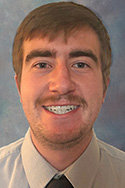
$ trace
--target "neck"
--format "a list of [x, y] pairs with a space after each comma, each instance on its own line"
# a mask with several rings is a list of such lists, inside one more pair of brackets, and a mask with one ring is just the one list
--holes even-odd
[[59, 171], [61, 171], [65, 169], [69, 166], [80, 157], [82, 153], [86, 150], [88, 146], [91, 141], [92, 137], [92, 132], [88, 135], [80, 142], [74, 146], [73, 146], [70, 148], [56, 149], [55, 150], [52, 148], [46, 146], [42, 144], [36, 139], [35, 138], [32, 132], [31, 131], [31, 135], [32, 141], [34, 145], [39, 152], [53, 167]]

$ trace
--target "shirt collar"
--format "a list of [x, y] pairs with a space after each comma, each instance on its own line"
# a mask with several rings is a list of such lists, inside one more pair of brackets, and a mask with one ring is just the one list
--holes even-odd
[[[58, 174], [58, 171], [49, 164], [39, 153], [34, 146], [31, 140], [30, 134], [30, 130], [28, 130], [22, 146], [22, 150], [21, 152], [22, 156], [22, 160], [24, 168], [28, 182], [31, 188], [38, 188], [45, 187], [48, 182], [56, 175], [54, 174]], [[99, 150], [98, 145], [95, 134], [93, 132], [93, 137], [88, 147], [82, 155], [69, 167], [64, 171], [65, 176], [67, 177], [74, 187], [74, 188], [78, 188], [83, 186], [83, 183], [88, 188], [92, 186], [95, 177], [99, 162]]]
[[30, 130], [29, 129], [26, 135], [23, 143], [21, 152], [22, 156], [22, 160], [26, 176], [29, 184], [31, 188], [38, 188], [45, 187], [46, 185], [53, 177], [57, 172], [57, 170], [52, 167], [39, 153], [34, 146], [31, 140], [30, 134]]
[[83, 187], [83, 184], [88, 188], [92, 187], [96, 174], [99, 164], [100, 156], [99, 151], [99, 147], [97, 141], [96, 136], [93, 130], [93, 136], [91, 141], [88, 147], [85, 151], [74, 163], [68, 171], [66, 171], [65, 175], [70, 181], [74, 187], [74, 188], [78, 188]]

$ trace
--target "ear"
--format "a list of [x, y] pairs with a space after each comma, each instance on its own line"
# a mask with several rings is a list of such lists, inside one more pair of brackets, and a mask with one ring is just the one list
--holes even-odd
[[107, 89], [110, 82], [110, 79], [108, 78], [105, 91], [103, 95], [103, 99], [102, 104], [104, 103], [106, 94], [107, 93]]
[[[19, 75], [15, 74], [15, 79], [16, 85], [20, 98], [21, 98], [21, 94], [18, 81], [18, 76]], [[21, 101], [21, 99], [19, 100]]]

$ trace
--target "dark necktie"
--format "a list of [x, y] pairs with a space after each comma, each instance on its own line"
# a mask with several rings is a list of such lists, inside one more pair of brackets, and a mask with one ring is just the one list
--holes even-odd
[[73, 188], [73, 187], [66, 177], [64, 175], [59, 178], [61, 179], [54, 179], [54, 178], [50, 181], [46, 187], [47, 188]]

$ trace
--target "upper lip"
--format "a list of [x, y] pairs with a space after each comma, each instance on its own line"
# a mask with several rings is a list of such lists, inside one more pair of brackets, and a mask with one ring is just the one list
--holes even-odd
[[44, 104], [46, 105], [42, 105], [46, 107], [49, 106], [67, 106], [71, 105], [76, 106], [81, 106], [78, 104], [46, 104], [48, 105]]

